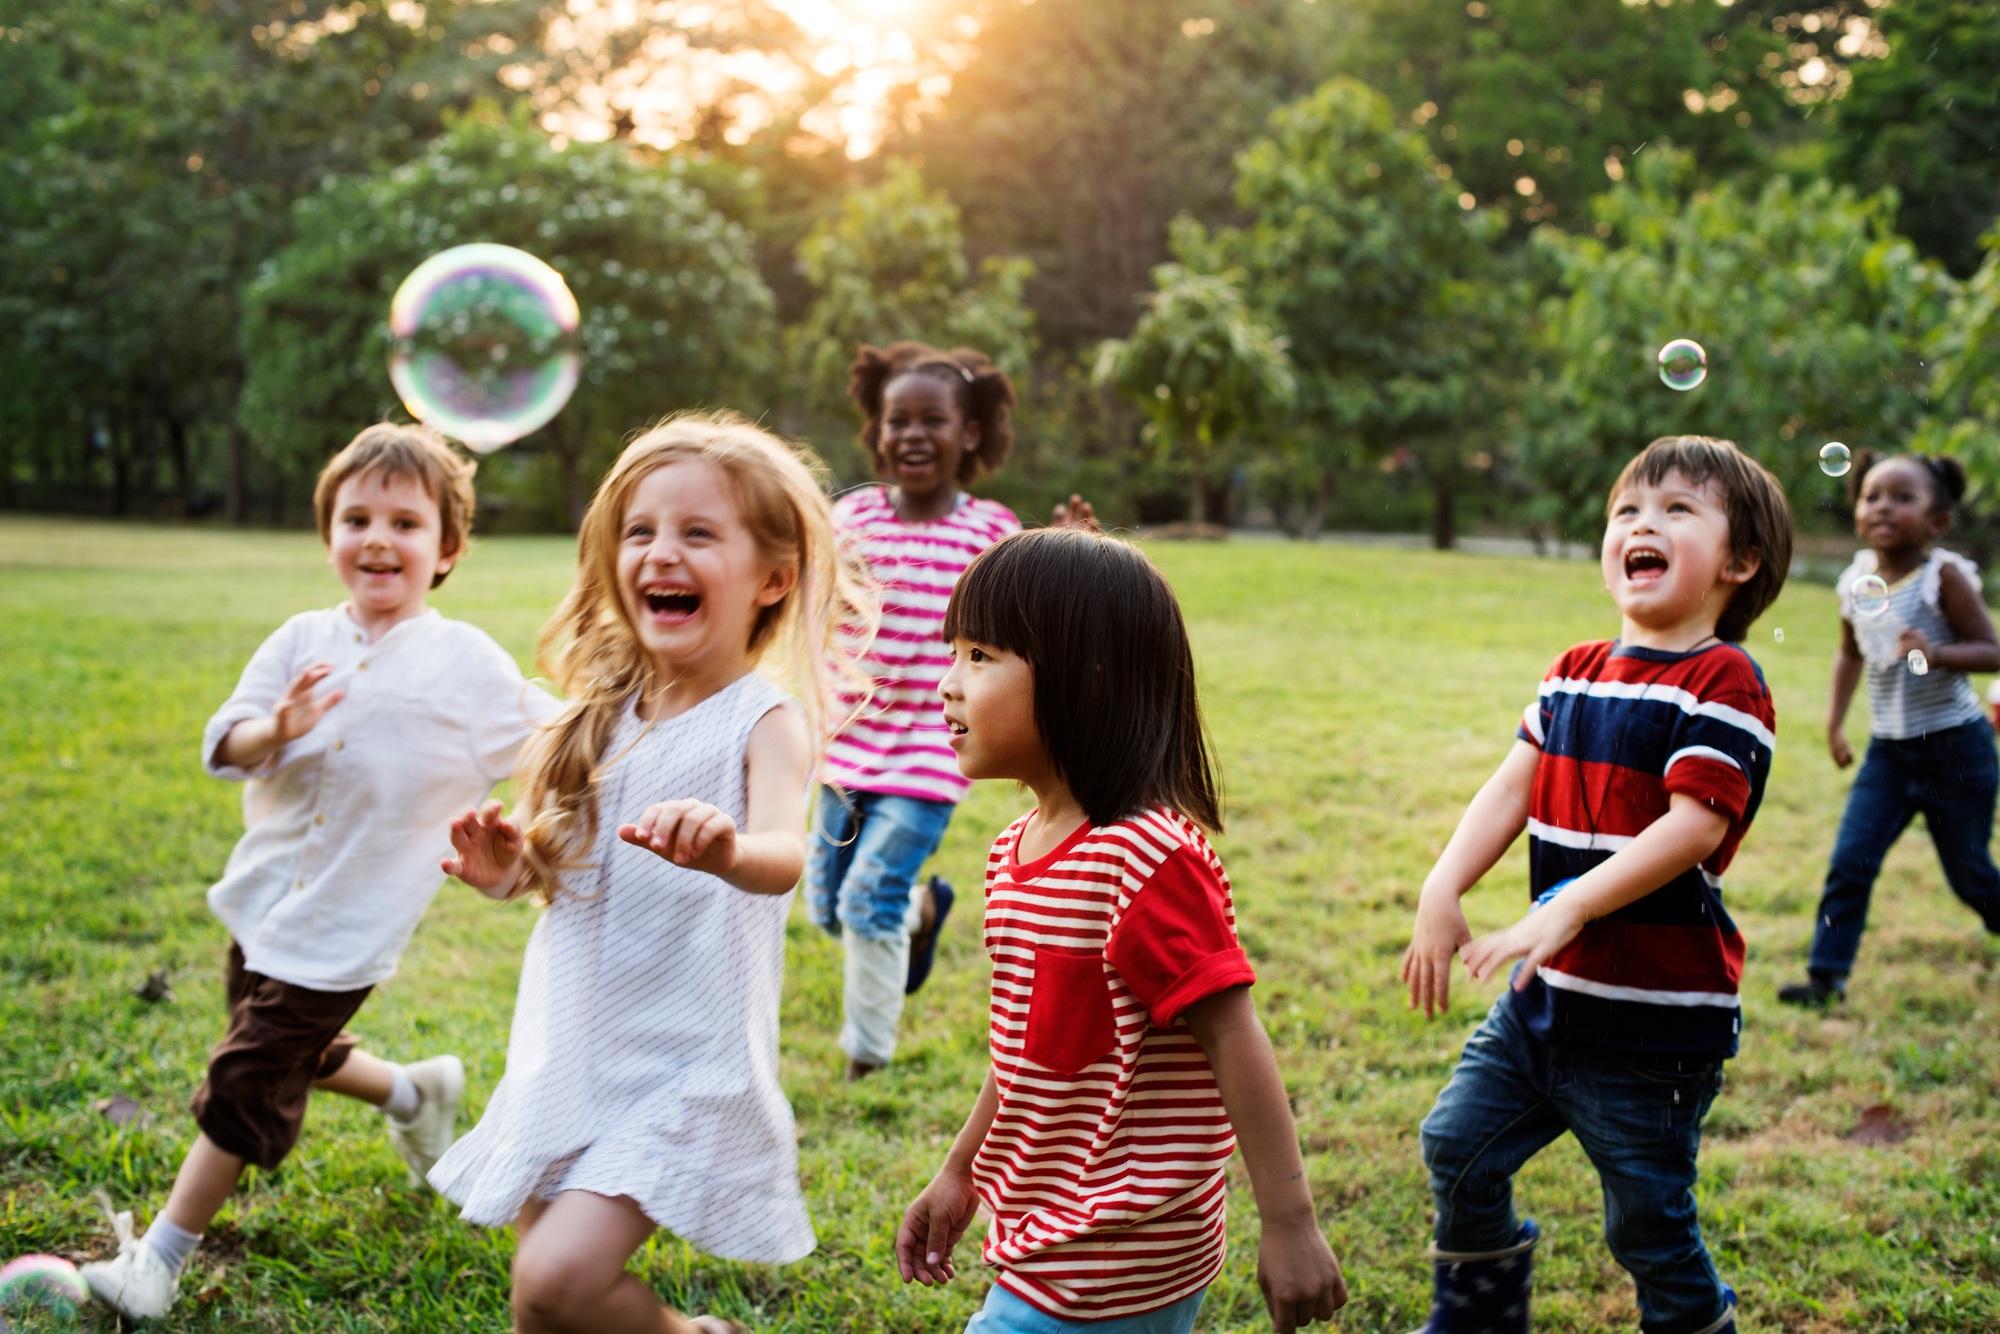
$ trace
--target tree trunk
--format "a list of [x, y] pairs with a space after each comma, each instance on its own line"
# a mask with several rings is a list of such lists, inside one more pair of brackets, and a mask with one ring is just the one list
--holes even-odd
[[1319, 467], [1316, 483], [1314, 500], [1302, 526], [1302, 536], [1309, 541], [1317, 539], [1324, 526], [1333, 491], [1333, 468], [1324, 464]]
[[1449, 466], [1441, 466], [1432, 473], [1433, 509], [1431, 532], [1433, 549], [1446, 550], [1454, 548], [1456, 535], [1455, 498], [1456, 469]]
[[241, 425], [232, 419], [228, 429], [226, 472], [226, 518], [231, 525], [242, 526], [248, 522], [247, 483], [247, 436]]

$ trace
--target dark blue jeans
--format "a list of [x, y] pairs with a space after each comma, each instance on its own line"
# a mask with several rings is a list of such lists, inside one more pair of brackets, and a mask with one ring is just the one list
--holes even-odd
[[1421, 1142], [1436, 1204], [1435, 1242], [1440, 1251], [1485, 1252], [1512, 1245], [1519, 1227], [1512, 1206], [1511, 1179], [1529, 1159], [1566, 1132], [1573, 1133], [1598, 1172], [1603, 1192], [1606, 1240], [1615, 1258], [1635, 1279], [1643, 1330], [1650, 1334], [1692, 1334], [1718, 1322], [1727, 1310], [1722, 1284], [1700, 1234], [1693, 1191], [1702, 1121], [1722, 1081], [1720, 1060], [1622, 1058], [1616, 1054], [1575, 1052], [1539, 1041], [1522, 1024], [1510, 990], [1503, 993], [1464, 1049], [1460, 1062], [1421, 1127]]
[[1981, 917], [1988, 931], [2000, 932], [2000, 878], [1989, 849], [2000, 771], [1992, 729], [1982, 718], [1916, 739], [1872, 739], [1846, 804], [1819, 908], [1810, 961], [1811, 969], [1845, 977], [1851, 971], [1866, 921], [1871, 892], [1889, 848], [1918, 813], [1922, 814], [1951, 889]]

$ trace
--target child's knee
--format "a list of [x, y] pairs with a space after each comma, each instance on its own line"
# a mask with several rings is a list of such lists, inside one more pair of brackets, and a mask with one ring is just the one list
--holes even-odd
[[914, 882], [894, 873], [887, 867], [871, 859], [858, 859], [844, 885], [837, 909], [839, 923], [863, 939], [882, 941], [899, 939], [905, 934], [907, 915]]
[[515, 1258], [512, 1275], [512, 1304], [516, 1313], [537, 1328], [568, 1329], [618, 1275], [607, 1271], [601, 1258], [563, 1244], [559, 1238], [540, 1242], [532, 1236], [524, 1240]]

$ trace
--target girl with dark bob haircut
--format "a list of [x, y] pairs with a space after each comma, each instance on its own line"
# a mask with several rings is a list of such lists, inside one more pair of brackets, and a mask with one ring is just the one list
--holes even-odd
[[[1109, 1320], [1131, 1334], [1187, 1334], [1226, 1259], [1223, 1199], [1231, 1151], [1240, 1148], [1263, 1224], [1256, 1271], [1276, 1330], [1330, 1319], [1347, 1295], [1338, 1263], [1319, 1229], [1281, 1074], [1249, 993], [1256, 975], [1237, 937], [1230, 881], [1208, 838], [1222, 820], [1183, 616], [1165, 579], [1138, 549], [1094, 533], [1049, 528], [1006, 537], [977, 558], [962, 577], [944, 615], [951, 664], [938, 686], [953, 755], [966, 778], [1012, 780], [1032, 790], [1036, 805], [999, 834], [987, 862], [982, 936], [991, 961], [989, 1068], [969, 1115], [936, 1175], [906, 1210], [894, 1244], [903, 1280], [945, 1284], [956, 1274], [951, 1252], [983, 1203], [992, 1215], [983, 1256], [998, 1274], [967, 1334], [1087, 1334]], [[1143, 1265], [1106, 1264], [1107, 1253], [1143, 1257]]]
[[1074, 530], [1043, 529], [1004, 540], [974, 562], [962, 578], [945, 614], [944, 639], [966, 639], [1020, 654], [1033, 668], [1035, 719], [1052, 761], [1094, 823], [1107, 824], [1154, 803], [1172, 808], [1213, 834], [1223, 829], [1219, 789], [1197, 697], [1191, 647], [1176, 597], [1154, 564], [1130, 544]]

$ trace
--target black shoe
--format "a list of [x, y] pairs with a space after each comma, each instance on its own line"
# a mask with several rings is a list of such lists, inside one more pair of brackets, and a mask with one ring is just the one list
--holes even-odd
[[914, 994], [926, 981], [934, 965], [937, 939], [951, 910], [955, 895], [952, 887], [940, 877], [932, 876], [927, 888], [934, 904], [934, 916], [929, 926], [912, 935], [905, 991], [906, 995]]
[[1782, 1003], [1811, 1008], [1825, 1008], [1830, 1004], [1844, 1001], [1845, 978], [1813, 969], [1805, 982], [1786, 985], [1779, 989], [1778, 998]]

